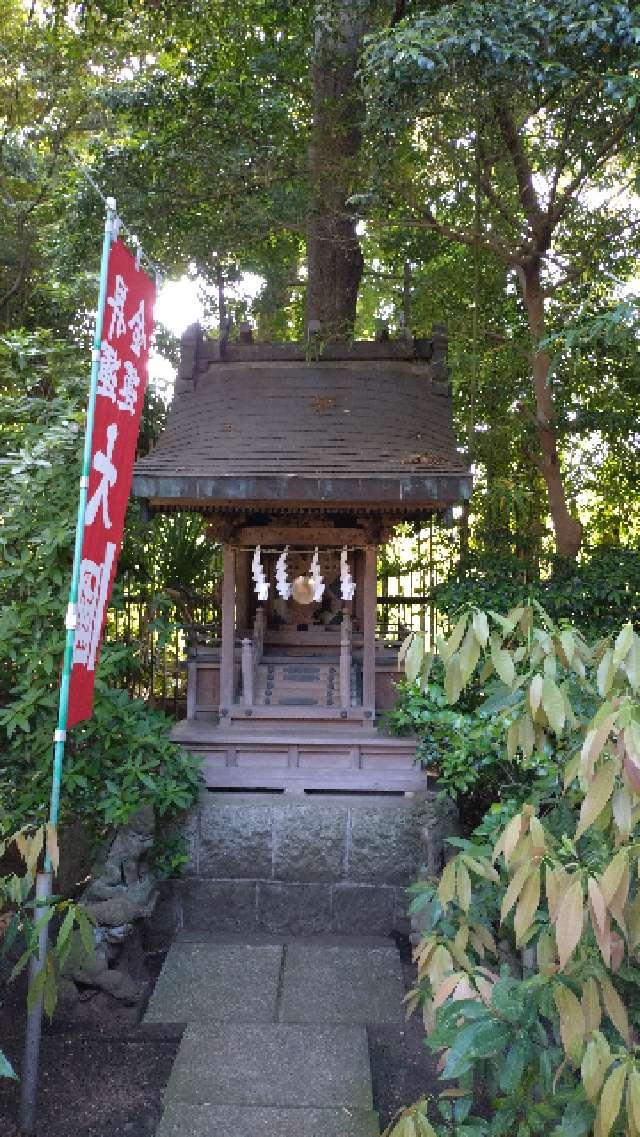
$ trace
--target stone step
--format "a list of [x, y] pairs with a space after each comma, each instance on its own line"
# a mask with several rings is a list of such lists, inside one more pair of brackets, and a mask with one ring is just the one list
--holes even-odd
[[165, 1099], [167, 1106], [175, 1106], [180, 1103], [241, 1108], [265, 1106], [271, 1109], [347, 1109], [371, 1112], [373, 1108], [367, 1032], [363, 1026], [323, 1026], [282, 1023], [207, 1023], [189, 1025], [185, 1032], [170, 1076]]
[[150, 1000], [144, 1019], [145, 1023], [182, 1023], [215, 1021], [256, 1022], [274, 1022], [283, 952], [282, 943], [258, 945], [235, 941], [224, 943], [188, 943], [177, 941], [172, 944]]
[[397, 948], [390, 943], [367, 944], [344, 937], [339, 943], [296, 940], [252, 943], [232, 938], [199, 942], [179, 940], [172, 945], [150, 1001], [144, 1023], [203, 1023], [207, 1022], [264, 1023], [311, 1023], [319, 1025], [398, 1024], [402, 1022], [403, 977]]
[[397, 948], [391, 944], [385, 947], [371, 947], [319, 944], [307, 944], [303, 941], [292, 941], [285, 950], [279, 1017], [282, 1022], [329, 1024], [401, 1024], [403, 1020], [403, 1005], [404, 987], [401, 963]]
[[262, 1107], [219, 1106], [207, 1104], [196, 1106], [181, 1103], [168, 1106], [155, 1137], [380, 1137], [378, 1115], [370, 1111], [355, 1110], [345, 1107], [337, 1109], [305, 1109]]

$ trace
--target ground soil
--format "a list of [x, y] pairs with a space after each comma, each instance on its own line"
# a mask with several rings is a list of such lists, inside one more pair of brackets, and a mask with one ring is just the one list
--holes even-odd
[[[181, 1037], [180, 1029], [163, 1026], [146, 1027], [141, 1024], [142, 1008], [124, 1007], [109, 995], [87, 993], [72, 1007], [62, 1006], [50, 1025], [45, 1019], [41, 1056], [40, 1099], [36, 1137], [153, 1137], [162, 1112], [162, 1096]], [[369, 1029], [375, 1105], [385, 1126], [399, 1109], [430, 1091], [435, 1079], [433, 1063], [424, 1045], [424, 1031], [418, 1017], [401, 1027], [382, 1026]], [[0, 992], [0, 1042], [17, 1070], [21, 1068], [26, 996], [24, 981], [17, 981]], [[0, 1079], [0, 1137], [20, 1137], [17, 1127], [19, 1084]], [[161, 960], [157, 955], [150, 963], [152, 972], [158, 973]], [[408, 985], [413, 977], [405, 955], [405, 970]]]

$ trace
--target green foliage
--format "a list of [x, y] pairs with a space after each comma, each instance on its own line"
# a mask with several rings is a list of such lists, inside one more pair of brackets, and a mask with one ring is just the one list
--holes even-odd
[[399, 685], [400, 698], [397, 707], [385, 716], [389, 727], [397, 735], [409, 732], [418, 736], [417, 757], [426, 770], [437, 773], [438, 783], [446, 794], [456, 800], [461, 823], [466, 831], [474, 828], [494, 803], [509, 803], [510, 807], [522, 802], [530, 792], [533, 782], [539, 784], [545, 771], [554, 763], [550, 753], [537, 753], [527, 760], [510, 758], [505, 751], [503, 725], [491, 710], [491, 696], [488, 691], [470, 690], [460, 704], [453, 707], [449, 704], [443, 686], [441, 668], [433, 668], [426, 684], [403, 682]]
[[556, 622], [575, 622], [590, 636], [604, 635], [626, 620], [640, 624], [640, 551], [615, 545], [605, 545], [583, 552], [577, 563], [561, 561], [544, 565], [545, 575], [529, 561], [509, 555], [469, 555], [455, 567], [448, 579], [434, 589], [433, 598], [439, 610], [454, 620], [460, 611], [470, 605], [482, 608], [490, 605], [501, 611], [536, 598]]
[[[0, 384], [6, 393], [0, 410], [0, 461], [10, 475], [0, 481], [0, 601], [0, 728], [2, 732], [0, 779], [0, 825], [6, 833], [28, 822], [43, 822], [49, 797], [51, 755], [77, 499], [85, 383], [81, 377], [87, 365], [75, 350], [42, 338], [17, 336], [0, 342]], [[169, 742], [166, 718], [112, 685], [133, 664], [131, 647], [105, 645], [96, 679], [94, 716], [70, 732], [66, 748], [62, 824], [66, 818], [81, 815], [95, 835], [123, 822], [143, 801], [152, 804], [157, 814], [165, 817], [187, 808], [198, 794], [198, 763]]]
[[[640, 1075], [634, 1036], [640, 1022], [640, 987], [637, 964], [640, 941], [640, 895], [637, 870], [640, 845], [640, 639], [628, 622], [615, 634], [590, 645], [575, 626], [559, 628], [536, 603], [502, 614], [473, 610], [463, 615], [450, 637], [438, 643], [449, 703], [456, 703], [470, 681], [497, 684], [493, 712], [505, 731], [507, 754], [526, 756], [552, 748], [556, 768], [510, 816], [490, 815], [471, 838], [453, 841], [456, 851], [437, 881], [414, 886], [413, 912], [422, 914], [428, 928], [416, 951], [418, 983], [408, 999], [409, 1009], [422, 1008], [430, 1047], [442, 1055], [442, 1080], [455, 1082], [433, 1103], [441, 1119], [434, 1127], [421, 1119], [426, 1103], [408, 1110], [387, 1132], [394, 1137], [441, 1133], [498, 1137], [505, 1133], [636, 1137], [639, 1131]], [[410, 669], [423, 674], [428, 662], [416, 647], [408, 657]], [[475, 1115], [479, 1090], [484, 1093], [488, 1108]]]
[[172, 832], [168, 830], [159, 834], [156, 838], [151, 855], [151, 862], [153, 871], [156, 877], [161, 880], [169, 879], [180, 875], [181, 871], [189, 864], [190, 858], [186, 840], [182, 833]]
[[[78, 938], [82, 955], [91, 956], [94, 949], [93, 929], [86, 911], [73, 901], [54, 896], [41, 901], [33, 899], [34, 882], [45, 848], [56, 870], [59, 856], [56, 829], [48, 825], [35, 828], [26, 825], [0, 843], [0, 859], [7, 860], [13, 858], [23, 863], [23, 872], [6, 872], [0, 876], [0, 959], [7, 958], [16, 943], [21, 943], [24, 949], [11, 970], [9, 981], [13, 981], [39, 953], [39, 937], [42, 929], [55, 919], [57, 931], [49, 943], [42, 967], [30, 979], [27, 1002], [29, 1009], [41, 997], [45, 1013], [52, 1017], [58, 998], [58, 980], [68, 958], [74, 936]], [[4, 1053], [0, 1048], [0, 1078], [17, 1078], [15, 1071]]]

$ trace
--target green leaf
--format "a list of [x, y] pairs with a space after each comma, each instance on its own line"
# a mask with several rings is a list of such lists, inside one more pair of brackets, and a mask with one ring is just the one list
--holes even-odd
[[9, 1079], [18, 1080], [18, 1077], [11, 1063], [4, 1052], [0, 1049], [0, 1077]]
[[526, 1063], [536, 1054], [533, 1045], [526, 1040], [517, 1038], [510, 1046], [500, 1065], [499, 1080], [499, 1086], [505, 1093], [514, 1093], [520, 1085]]
[[501, 1053], [509, 1042], [509, 1033], [504, 1024], [490, 1019], [484, 1019], [470, 1024], [462, 1029], [448, 1052], [442, 1076], [444, 1079], [459, 1078], [471, 1069], [475, 1061], [495, 1056]]
[[542, 706], [551, 728], [557, 736], [561, 734], [565, 723], [565, 704], [563, 696], [555, 681], [552, 677], [544, 675], [542, 686]]
[[510, 653], [505, 649], [499, 649], [492, 643], [491, 658], [494, 667], [501, 680], [510, 688], [515, 680], [515, 667], [513, 659]]

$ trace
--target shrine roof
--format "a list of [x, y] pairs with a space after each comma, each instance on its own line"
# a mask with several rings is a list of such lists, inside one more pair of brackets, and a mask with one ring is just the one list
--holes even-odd
[[329, 347], [320, 359], [308, 360], [299, 345], [209, 345], [191, 331], [183, 345], [181, 367], [166, 427], [154, 450], [135, 464], [133, 492], [156, 506], [197, 508], [270, 502], [408, 509], [441, 510], [470, 495], [471, 479], [467, 464], [457, 450], [453, 429], [451, 396], [439, 344], [434, 341], [406, 342]]

